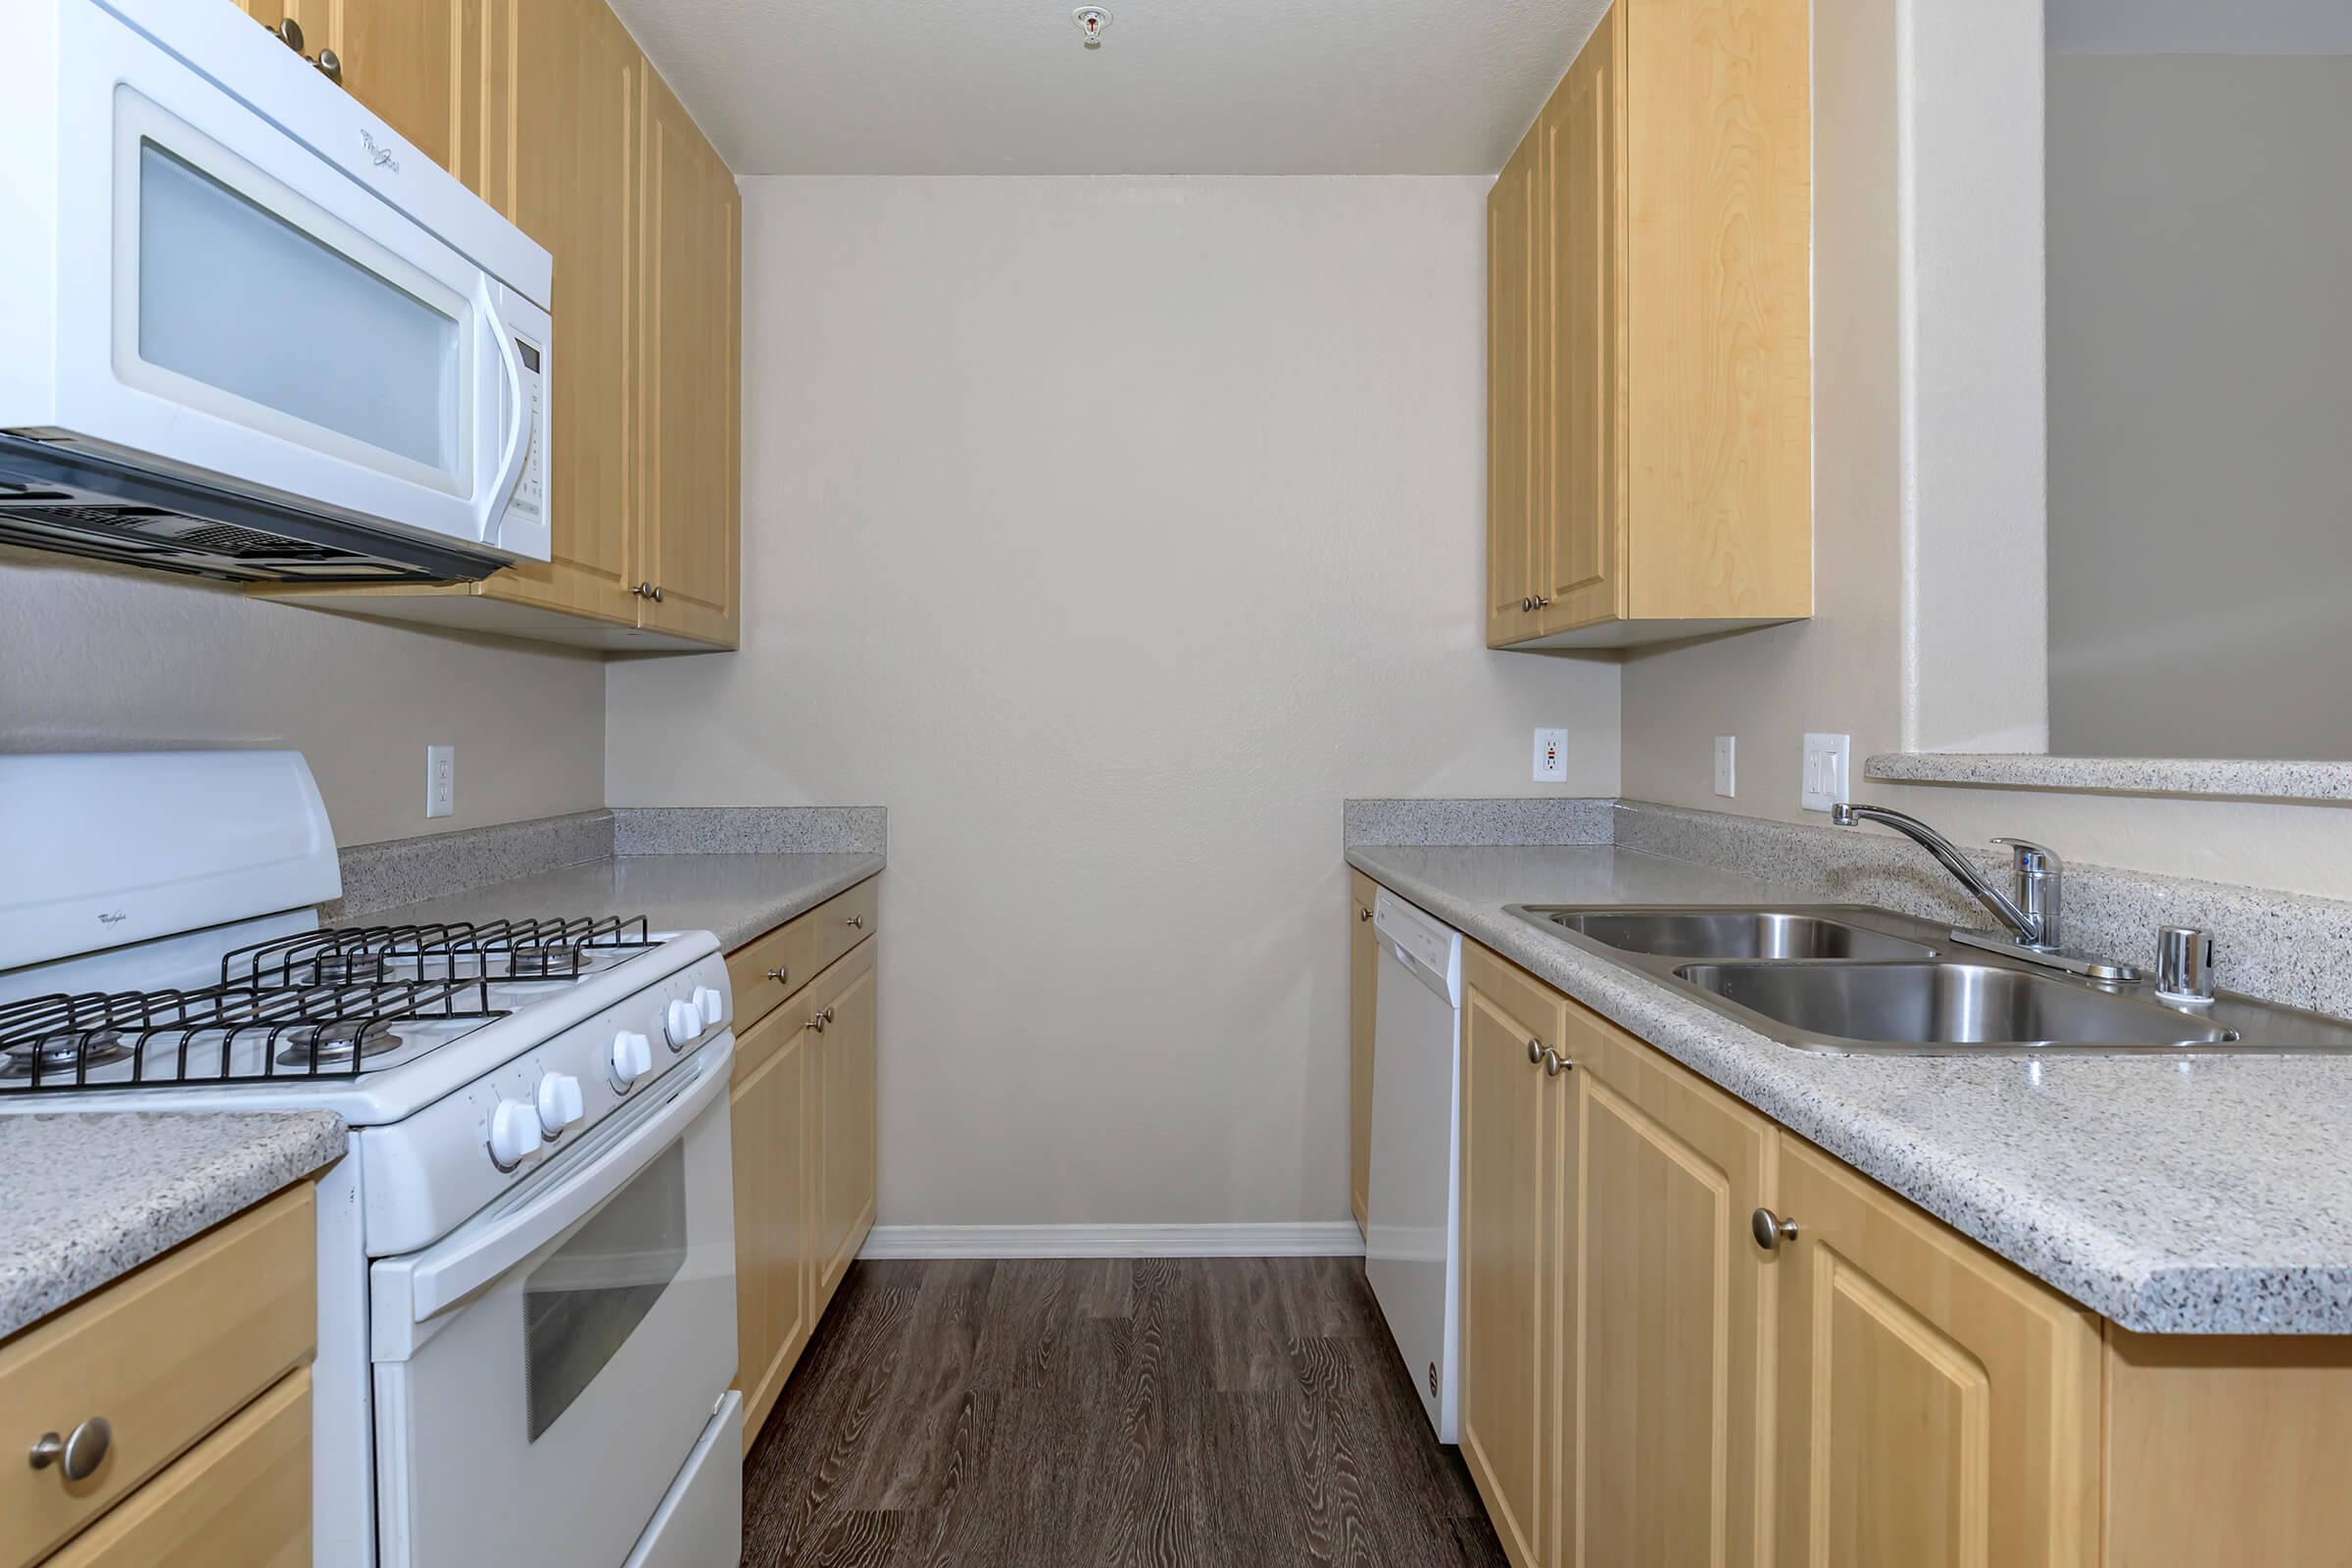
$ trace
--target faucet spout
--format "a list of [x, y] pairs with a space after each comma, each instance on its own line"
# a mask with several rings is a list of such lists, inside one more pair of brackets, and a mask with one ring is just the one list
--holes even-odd
[[2060, 873], [2056, 858], [2034, 846], [2024, 846], [2043, 858], [2036, 861], [2029, 884], [2025, 858], [2021, 851], [2019, 883], [2025, 906], [1996, 888], [1955, 845], [1928, 824], [1908, 814], [1882, 807], [1840, 802], [1832, 808], [1832, 823], [1844, 828], [1874, 821], [1901, 833], [1923, 847], [2011, 930], [2018, 946], [2041, 952], [2057, 952], [2058, 944], [2056, 887]]

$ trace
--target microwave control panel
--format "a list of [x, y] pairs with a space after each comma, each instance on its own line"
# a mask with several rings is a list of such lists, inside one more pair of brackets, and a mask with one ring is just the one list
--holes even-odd
[[523, 371], [521, 390], [526, 410], [522, 435], [525, 449], [521, 469], [508, 508], [537, 520], [545, 516], [546, 499], [545, 467], [547, 445], [546, 375], [543, 347], [517, 335], [514, 340]]

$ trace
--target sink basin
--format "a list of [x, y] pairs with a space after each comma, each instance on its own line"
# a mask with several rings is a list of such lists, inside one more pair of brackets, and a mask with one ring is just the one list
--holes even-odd
[[1737, 959], [1881, 959], [1933, 958], [1937, 949], [1818, 912], [1757, 908], [1668, 908], [1576, 909], [1536, 906], [1524, 911], [1530, 917], [1558, 926], [1615, 950], [1662, 957]]
[[2072, 982], [1992, 964], [1934, 962], [1806, 965], [1733, 962], [1684, 965], [1675, 977], [1720, 1000], [1813, 1038], [1790, 1043], [1832, 1049], [1842, 1044], [1935, 1047], [2073, 1045], [2150, 1049], [2230, 1043], [2236, 1035], [2206, 1019]]

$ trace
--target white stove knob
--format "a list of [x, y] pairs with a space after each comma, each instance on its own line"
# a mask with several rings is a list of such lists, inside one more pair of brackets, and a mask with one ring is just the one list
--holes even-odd
[[653, 1061], [649, 1039], [641, 1033], [623, 1032], [615, 1036], [612, 1046], [610, 1061], [612, 1080], [617, 1088], [625, 1091], [638, 1079], [651, 1072]]
[[681, 1050], [701, 1035], [704, 1029], [701, 1011], [691, 1000], [679, 999], [670, 1002], [667, 1006], [664, 1027], [667, 1042], [673, 1051]]
[[693, 1000], [705, 1030], [716, 1028], [723, 1020], [725, 1009], [724, 998], [716, 988], [705, 986], [695, 989]]
[[528, 1100], [500, 1101], [492, 1115], [488, 1137], [489, 1153], [501, 1170], [512, 1170], [540, 1152], [543, 1142], [542, 1126], [537, 1106]]
[[536, 1104], [540, 1123], [546, 1137], [551, 1140], [584, 1118], [584, 1102], [578, 1078], [565, 1073], [552, 1072], [541, 1078], [537, 1086]]

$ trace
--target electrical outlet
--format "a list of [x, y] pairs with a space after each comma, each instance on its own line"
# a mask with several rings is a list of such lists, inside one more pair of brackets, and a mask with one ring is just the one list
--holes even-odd
[[1827, 812], [1835, 805], [1848, 799], [1851, 735], [1808, 733], [1803, 736], [1803, 767], [1801, 783], [1801, 806], [1803, 809]]
[[1567, 733], [1565, 729], [1553, 728], [1534, 730], [1533, 762], [1533, 779], [1539, 782], [1564, 782], [1566, 778], [1566, 755]]
[[1726, 798], [1736, 798], [1736, 736], [1719, 736], [1714, 739], [1713, 786], [1715, 795]]
[[428, 773], [425, 814], [428, 818], [445, 817], [454, 813], [454, 745], [428, 745]]

